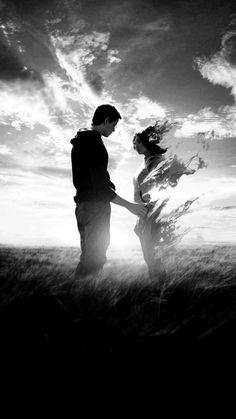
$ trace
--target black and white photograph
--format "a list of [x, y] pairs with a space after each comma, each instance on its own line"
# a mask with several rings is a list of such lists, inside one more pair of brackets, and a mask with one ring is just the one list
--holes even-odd
[[[127, 395], [138, 386], [137, 400], [148, 385], [156, 395], [152, 399], [158, 410], [162, 402], [161, 392], [171, 395], [180, 390], [181, 377], [185, 380], [185, 391], [200, 378], [202, 394], [213, 385], [224, 386], [235, 376], [236, 328], [236, 2], [228, 0], [0, 0], [0, 315], [1, 362], [9, 393], [21, 391], [43, 400], [46, 392], [57, 388], [59, 395], [73, 386], [73, 403], [82, 404], [84, 395], [92, 394], [113, 392], [118, 404], [123, 400], [117, 389]], [[33, 387], [43, 381], [40, 391]]]

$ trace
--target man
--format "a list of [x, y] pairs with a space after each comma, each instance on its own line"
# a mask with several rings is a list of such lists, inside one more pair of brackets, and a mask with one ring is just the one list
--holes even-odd
[[110, 202], [124, 207], [139, 217], [146, 215], [146, 209], [144, 205], [130, 202], [117, 195], [115, 191], [115, 185], [111, 182], [109, 174], [107, 170], [108, 160], [108, 154], [103, 142], [101, 136], [108, 137], [112, 134], [121, 116], [115, 107], [107, 104], [98, 107], [93, 116], [91, 130], [85, 130], [77, 132], [77, 135], [70, 141], [73, 147], [71, 155], [73, 183], [76, 190], [76, 195], [74, 198], [76, 205], [75, 211], [81, 244], [81, 252], [80, 261], [76, 270], [76, 279], [92, 273], [97, 273], [103, 266], [106, 261], [106, 253], [110, 240], [110, 215], [111, 211]]

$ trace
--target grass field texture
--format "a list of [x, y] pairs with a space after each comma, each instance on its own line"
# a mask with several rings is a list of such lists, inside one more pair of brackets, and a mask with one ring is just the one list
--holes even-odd
[[125, 369], [141, 367], [162, 369], [162, 373], [166, 375], [166, 366], [173, 368], [184, 362], [192, 368], [199, 359], [214, 368], [219, 359], [232, 362], [235, 353], [236, 315], [236, 246], [206, 246], [191, 248], [180, 248], [166, 255], [167, 281], [161, 289], [157, 280], [150, 281], [141, 254], [131, 259], [112, 259], [108, 261], [100, 278], [88, 278], [79, 282], [74, 280], [74, 273], [79, 257], [78, 248], [18, 248], [0, 247], [1, 284], [0, 321], [2, 358], [13, 368], [20, 364], [31, 366], [42, 361], [48, 368], [65, 369], [76, 371], [94, 371], [99, 365], [116, 367], [121, 358]]

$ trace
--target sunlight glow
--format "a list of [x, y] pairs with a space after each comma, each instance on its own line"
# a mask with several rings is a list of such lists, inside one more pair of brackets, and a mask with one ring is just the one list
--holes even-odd
[[134, 234], [132, 235], [124, 230], [120, 230], [120, 232], [116, 227], [112, 227], [111, 230], [110, 248], [109, 250], [110, 254], [115, 254], [115, 255], [123, 258], [128, 257], [130, 253], [134, 250], [139, 249], [140, 247], [139, 243]]
[[[203, 174], [179, 178], [169, 186], [166, 180], [161, 191], [158, 184], [147, 192], [156, 203], [167, 202], [161, 210], [163, 221], [175, 216], [175, 210], [187, 201], [194, 200], [194, 204], [177, 221], [191, 228], [191, 233], [199, 240], [229, 240], [235, 242], [236, 198], [235, 160], [236, 106], [223, 100], [220, 108], [218, 98], [213, 108], [212, 99], [208, 102], [204, 94], [207, 79], [212, 85], [224, 86], [236, 99], [236, 67], [230, 59], [235, 35], [235, 31], [230, 31], [223, 37], [220, 49], [207, 57], [190, 57], [195, 63], [195, 70], [205, 79], [196, 102], [197, 106], [175, 109], [178, 89], [176, 84], [163, 86], [155, 91], [153, 79], [157, 81], [157, 86], [169, 78], [163, 72], [171, 52], [159, 50], [156, 41], [172, 28], [168, 19], [159, 16], [156, 21], [152, 15], [149, 22], [140, 20], [139, 29], [131, 24], [127, 41], [123, 44], [123, 36], [117, 36], [116, 27], [120, 11], [116, 9], [112, 26], [83, 19], [82, 7], [77, 15], [75, 8], [61, 7], [65, 3], [76, 3], [70, 0], [59, 3], [58, 9], [38, 19], [39, 26], [33, 26], [32, 22], [24, 22], [14, 14], [5, 24], [2, 16], [0, 31], [8, 46], [0, 80], [1, 99], [0, 106], [1, 139], [0, 150], [1, 165], [0, 176], [0, 239], [3, 243], [73, 245], [79, 248], [80, 242], [74, 213], [75, 205], [73, 198], [75, 194], [71, 174], [71, 140], [79, 129], [90, 126], [93, 113], [96, 107], [104, 102], [116, 106], [122, 117], [113, 136], [103, 139], [109, 155], [108, 171], [119, 195], [133, 202], [133, 177], [144, 156], [138, 154], [133, 148], [133, 136], [158, 120], [168, 119], [180, 122], [174, 132], [170, 130], [164, 140], [171, 156], [175, 146], [179, 158], [182, 144], [184, 159], [196, 153], [195, 146], [210, 154], [203, 156], [207, 163]], [[109, 251], [125, 258], [134, 247], [140, 250], [139, 240], [133, 231], [136, 220], [135, 216], [123, 208], [112, 204], [111, 237]], [[150, 49], [152, 59], [144, 71], [145, 51], [155, 44], [158, 50]], [[200, 166], [200, 160], [191, 163], [196, 171]], [[119, 24], [119, 34], [125, 29], [123, 19]], [[184, 93], [183, 98], [195, 101], [194, 95], [188, 98]], [[156, 63], [158, 72], [154, 75], [153, 70]], [[216, 171], [216, 164], [219, 160], [219, 155], [221, 159]], [[155, 43], [150, 43], [154, 34]], [[0, 0], [0, 10], [4, 3]], [[164, 89], [167, 95], [164, 101]], [[60, 8], [62, 14], [57, 15]]]

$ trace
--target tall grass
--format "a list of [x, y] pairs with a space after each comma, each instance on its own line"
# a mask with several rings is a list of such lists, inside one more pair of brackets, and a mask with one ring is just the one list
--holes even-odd
[[78, 250], [74, 248], [12, 248], [2, 247], [0, 253], [0, 306], [1, 366], [7, 368], [7, 375], [13, 370], [14, 383], [18, 383], [17, 391], [27, 370], [29, 375], [28, 386], [40, 375], [46, 384], [49, 375], [57, 377], [56, 384], [71, 383], [71, 377], [90, 391], [93, 384], [95, 393], [100, 385], [100, 377], [106, 377], [107, 385], [121, 378], [123, 388], [127, 384], [123, 378], [128, 375], [136, 378], [132, 385], [137, 385], [143, 373], [148, 386], [150, 374], [162, 386], [178, 385], [178, 381], [185, 371], [188, 375], [186, 383], [201, 372], [201, 376], [208, 370], [212, 376], [221, 369], [231, 370], [235, 364], [236, 304], [236, 285], [235, 276], [236, 256], [235, 247], [208, 247], [201, 248], [180, 248], [166, 256], [167, 279], [164, 286], [160, 286], [158, 280], [150, 280], [141, 256], [130, 259], [114, 259], [107, 262], [101, 277], [87, 278], [82, 281], [75, 281], [74, 273], [78, 260]]

